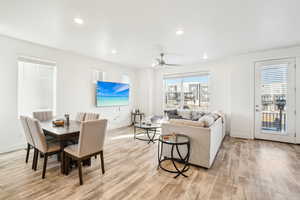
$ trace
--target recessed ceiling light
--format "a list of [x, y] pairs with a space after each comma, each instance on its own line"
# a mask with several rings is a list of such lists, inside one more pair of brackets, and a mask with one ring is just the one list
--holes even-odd
[[112, 49], [111, 53], [114, 54], [118, 53], [117, 52], [117, 50], [116, 49]]
[[84, 23], [83, 19], [82, 19], [78, 17], [76, 17], [75, 19], [74, 17], [74, 22], [81, 25]]
[[153, 67], [157, 66], [155, 65], [157, 64], [153, 62], [151, 65]]
[[176, 31], [176, 35], [183, 35], [184, 33], [183, 29], [179, 29]]
[[203, 54], [203, 59], [207, 59], [208, 57], [206, 53]]

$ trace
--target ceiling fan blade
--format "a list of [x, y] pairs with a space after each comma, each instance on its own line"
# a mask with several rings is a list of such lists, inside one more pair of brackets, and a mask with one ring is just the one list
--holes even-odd
[[164, 65], [169, 66], [181, 66], [183, 65], [177, 64], [169, 64], [165, 63]]

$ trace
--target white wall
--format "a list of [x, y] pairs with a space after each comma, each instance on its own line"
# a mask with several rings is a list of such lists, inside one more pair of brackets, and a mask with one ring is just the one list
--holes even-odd
[[296, 72], [296, 87], [297, 91], [296, 98], [296, 107], [298, 115], [296, 117], [296, 124], [297, 140], [300, 144], [300, 86], [300, 46], [296, 47], [284, 48], [265, 51], [256, 52], [228, 58], [213, 62], [202, 63], [197, 65], [180, 67], [170, 69], [156, 70], [155, 69], [153, 83], [154, 92], [152, 103], [153, 101], [153, 112], [159, 114], [163, 109], [163, 93], [162, 80], [163, 74], [176, 73], [181, 73], [197, 71], [209, 71], [211, 74], [210, 89], [211, 93], [211, 110], [222, 110], [226, 113], [228, 121], [227, 126], [227, 130], [231, 136], [245, 138], [254, 138], [254, 62], [264, 60], [285, 58], [292, 57], [296, 58], [296, 63], [297, 67]]
[[155, 103], [151, 101], [153, 101], [154, 89], [153, 90], [154, 84], [154, 70], [152, 69], [139, 69], [137, 73], [138, 77], [138, 83], [139, 83], [137, 87], [137, 99], [138, 103], [137, 104], [137, 108], [141, 110], [140, 111], [146, 114], [146, 116], [149, 116], [153, 114], [153, 109], [155, 105]]
[[[0, 99], [0, 152], [9, 151], [21, 147], [25, 142], [22, 130], [17, 115], [17, 81], [18, 73], [17, 60], [18, 56], [29, 56], [57, 62], [57, 113], [59, 117], [65, 113], [69, 112], [74, 119], [77, 111], [88, 111], [100, 113], [101, 117], [109, 119], [109, 128], [116, 128], [129, 125], [130, 113], [131, 109], [136, 106], [136, 80], [135, 69], [125, 67], [116, 65], [99, 60], [63, 51], [9, 38], [4, 36], [0, 36], [0, 90], [1, 94]], [[124, 107], [117, 107], [95, 108], [95, 86], [92, 82], [92, 73], [93, 69], [102, 70], [106, 72], [106, 80], [120, 82], [123, 73], [129, 75], [131, 82], [131, 91], [130, 106]]]

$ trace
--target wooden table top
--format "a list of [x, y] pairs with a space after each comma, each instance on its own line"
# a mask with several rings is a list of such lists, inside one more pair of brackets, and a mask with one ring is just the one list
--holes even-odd
[[56, 126], [51, 122], [53, 121], [45, 121], [40, 123], [43, 130], [54, 135], [60, 136], [70, 134], [79, 133], [80, 131], [80, 127], [81, 123], [77, 121], [72, 121], [71, 119], [69, 127], [65, 125], [63, 126]]

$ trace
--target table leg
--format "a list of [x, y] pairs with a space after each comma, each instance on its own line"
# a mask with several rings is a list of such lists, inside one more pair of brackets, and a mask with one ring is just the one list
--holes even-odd
[[136, 126], [134, 124], [134, 139], [136, 139]]
[[154, 133], [152, 139], [150, 140], [154, 143], [155, 143], [154, 139], [156, 135], [156, 129], [154, 129]]
[[142, 120], [142, 113], [140, 116], [140, 123]]
[[[176, 178], [180, 175], [184, 176], [185, 177], [189, 177], [183, 173], [185, 172], [187, 166], [190, 164], [188, 164], [189, 154], [189, 145], [187, 145], [188, 149], [188, 150], [187, 154], [185, 158], [182, 158], [182, 157], [179, 151], [178, 146], [177, 144], [173, 144], [172, 146], [171, 153], [171, 158], [173, 165], [178, 173], [174, 178]], [[183, 170], [178, 169], [175, 162], [174, 153], [173, 155], [174, 150], [174, 146], [176, 146], [176, 149], [181, 161], [183, 161], [185, 165], [184, 166], [182, 169]]]
[[158, 142], [158, 164], [157, 169], [159, 169], [160, 168], [161, 160], [163, 149], [163, 142]]
[[150, 130], [146, 129], [146, 133], [149, 140], [148, 143], [148, 145], [151, 141], [151, 139], [149, 135], [149, 131]]
[[66, 146], [66, 142], [63, 140], [60, 141], [61, 152], [60, 156], [61, 166], [61, 173], [64, 174], [65, 174], [65, 160], [64, 149]]

